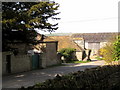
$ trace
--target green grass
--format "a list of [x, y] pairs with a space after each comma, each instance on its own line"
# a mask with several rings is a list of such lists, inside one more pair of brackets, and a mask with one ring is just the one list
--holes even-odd
[[94, 58], [98, 60], [103, 60], [103, 58], [99, 56], [98, 56]]
[[87, 63], [91, 61], [89, 61], [70, 61], [67, 63]]

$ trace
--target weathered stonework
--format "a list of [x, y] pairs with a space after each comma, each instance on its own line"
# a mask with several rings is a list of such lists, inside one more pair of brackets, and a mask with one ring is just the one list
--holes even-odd
[[76, 52], [76, 56], [77, 60], [81, 61], [82, 59], [82, 52]]
[[11, 59], [10, 57], [10, 64], [11, 68], [10, 66], [11, 73], [15, 73], [27, 71], [31, 70], [31, 57], [28, 55], [20, 55], [14, 56], [14, 54], [10, 52], [3, 52], [2, 57], [2, 71], [3, 75], [6, 74], [10, 74], [6, 71], [7, 69], [6, 65], [7, 63], [6, 59], [7, 55], [10, 55]]
[[57, 55], [58, 57], [57, 52], [57, 45], [56, 44], [58, 43], [47, 43], [46, 46], [46, 66], [50, 66], [53, 65], [61, 63], [60, 62], [60, 60], [58, 60], [58, 59]]
[[12, 55], [11, 58], [11, 72], [14, 73], [22, 72], [31, 70], [31, 57], [27, 55], [20, 55], [16, 56]]
[[[31, 54], [19, 53], [16, 55], [15, 55], [11, 52], [3, 52], [2, 55], [3, 59], [2, 57], [2, 74], [4, 75], [9, 74], [22, 72], [27, 71], [29, 71], [33, 69], [33, 65], [35, 64], [31, 63], [34, 61], [35, 58], [35, 62], [36, 61], [35, 57], [34, 59], [31, 57], [35, 56]], [[54, 64], [59, 64], [61, 63], [60, 58], [60, 57], [57, 53], [57, 42], [47, 42], [43, 44], [47, 45], [46, 46], [45, 49], [44, 47], [45, 51], [43, 50], [43, 53], [36, 54], [40, 56], [39, 57], [38, 60], [37, 58], [39, 65], [37, 68], [37, 69], [41, 68], [45, 68], [49, 66], [56, 65]], [[7, 63], [7, 58], [8, 60], [7, 56], [9, 55], [10, 63], [9, 62], [10, 66], [9, 67], [11, 68], [8, 68]], [[9, 73], [7, 69], [7, 67], [10, 71]]]

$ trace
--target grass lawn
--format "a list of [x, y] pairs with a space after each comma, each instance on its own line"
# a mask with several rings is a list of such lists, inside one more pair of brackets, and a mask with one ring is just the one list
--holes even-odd
[[98, 60], [103, 60], [103, 57], [98, 56], [96, 57], [94, 58]]

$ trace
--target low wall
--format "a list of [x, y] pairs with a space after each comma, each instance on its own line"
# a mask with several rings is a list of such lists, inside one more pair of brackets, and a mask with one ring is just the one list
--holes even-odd
[[14, 73], [26, 71], [29, 71], [31, 68], [31, 57], [27, 55], [20, 55], [16, 56], [12, 55], [11, 58], [11, 72]]
[[[2, 60], [3, 58], [2, 63], [2, 71], [3, 75], [13, 73], [17, 73], [21, 72], [28, 71], [32, 70], [32, 63], [33, 65], [32, 59], [32, 55], [19, 54], [15, 56], [12, 52], [3, 52], [2, 57], [3, 57]], [[46, 43], [46, 49], [45, 47], [46, 51], [45, 49], [46, 52], [40, 54], [39, 64], [39, 68], [36, 69], [43, 68], [47, 68], [45, 67], [54, 65], [59, 64], [61, 63], [59, 54], [57, 54], [57, 44], [56, 42], [52, 42], [50, 43]], [[9, 68], [10, 66], [10, 72], [8, 72], [8, 68], [9, 69], [7, 65], [8, 65], [7, 63], [8, 57], [7, 59], [7, 55], [9, 55], [10, 63]]]
[[3, 52], [2, 55], [2, 74], [7, 74], [6, 69], [6, 63], [7, 65], [6, 59], [6, 55], [10, 55], [12, 53], [10, 52]]
[[[31, 70], [31, 57], [28, 55], [19, 55], [15, 56], [10, 52], [3, 52], [2, 55], [2, 74], [5, 75], [7, 74], [14, 73], [22, 72]], [[11, 72], [9, 73], [7, 71], [7, 65], [6, 67], [7, 63], [6, 59], [7, 55], [10, 55], [10, 68]]]

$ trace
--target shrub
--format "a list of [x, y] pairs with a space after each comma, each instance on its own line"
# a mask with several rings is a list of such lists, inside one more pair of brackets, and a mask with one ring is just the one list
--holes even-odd
[[[109, 66], [98, 67], [90, 69], [86, 69], [85, 71], [80, 71], [73, 73], [67, 74], [69, 75], [64, 75], [62, 76], [58, 75], [53, 79], [49, 79], [42, 83], [38, 83], [31, 87], [27, 87], [31, 90], [34, 90], [34, 88], [45, 89], [43, 88], [54, 89], [58, 90], [60, 88], [61, 90], [69, 88], [67, 89], [69, 89], [73, 90], [78, 88], [83, 90], [114, 90], [116, 87], [116, 90], [119, 90], [120, 88], [120, 65], [114, 65], [116, 66], [112, 65], [114, 66], [107, 65]], [[22, 88], [19, 90], [23, 90], [23, 88]]]
[[113, 59], [113, 54], [114, 50], [113, 45], [112, 43], [108, 43], [107, 45], [106, 43], [106, 46], [100, 49], [100, 56], [104, 57], [103, 58], [107, 63], [111, 63], [112, 62], [114, 58]]
[[120, 36], [118, 36], [117, 39], [114, 44], [114, 50], [115, 48], [114, 52], [114, 56], [112, 57], [114, 57], [114, 61], [116, 61], [120, 60]]
[[95, 58], [95, 59], [100, 60], [104, 60], [103, 57], [99, 56], [98, 56], [96, 57]]
[[62, 49], [58, 52], [62, 54], [61, 55], [65, 57], [66, 62], [73, 60], [73, 54], [76, 50], [73, 48], [64, 48]]
[[103, 57], [103, 58], [107, 63], [111, 63], [112, 61], [116, 61], [120, 60], [120, 36], [119, 37], [118, 35], [116, 39], [111, 41], [107, 43], [105, 47], [104, 47], [99, 50], [99, 55]]

